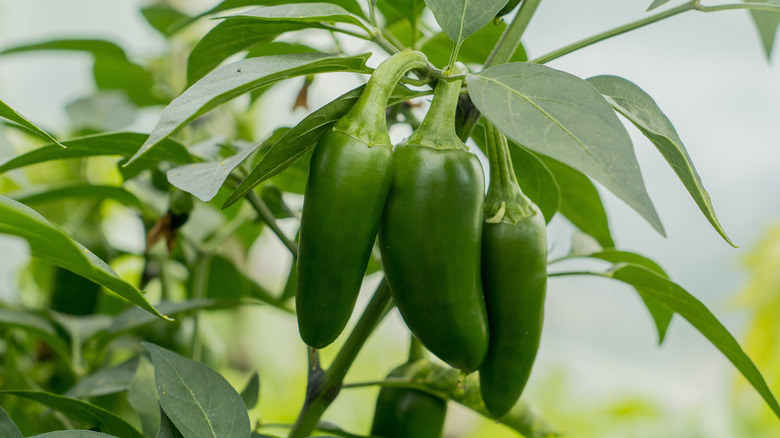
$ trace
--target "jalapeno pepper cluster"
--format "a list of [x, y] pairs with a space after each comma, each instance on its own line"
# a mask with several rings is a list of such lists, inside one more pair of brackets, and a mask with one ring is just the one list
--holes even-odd
[[[391, 91], [407, 70], [425, 68], [427, 61], [422, 53], [407, 51], [394, 55], [376, 69], [357, 104], [319, 142], [312, 157], [301, 224], [296, 303], [301, 336], [309, 346], [320, 349], [330, 344], [342, 331], [352, 312], [374, 242], [378, 234], [384, 272], [394, 301], [411, 333], [431, 352], [450, 365], [466, 372], [480, 371], [480, 388], [487, 410], [497, 418], [508, 412], [522, 393], [538, 348], [546, 283], [546, 253], [545, 220], [537, 207], [522, 193], [513, 172], [505, 136], [486, 122], [487, 152], [491, 165], [491, 185], [485, 198], [485, 180], [480, 161], [456, 135], [454, 120], [465, 68], [454, 66], [449, 77], [438, 78], [430, 108], [420, 127], [404, 142], [392, 149], [385, 121], [385, 107]], [[380, 400], [384, 406], [414, 399], [427, 404], [422, 395], [410, 391], [383, 389]]]

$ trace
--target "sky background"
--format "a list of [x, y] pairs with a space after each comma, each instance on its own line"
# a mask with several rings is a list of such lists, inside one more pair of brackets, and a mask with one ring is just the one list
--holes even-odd
[[[551, 62], [547, 65], [584, 78], [608, 73], [631, 80], [652, 96], [674, 125], [695, 164], [725, 230], [740, 248], [733, 249], [714, 231], [658, 151], [627, 123], [648, 190], [669, 236], [662, 238], [643, 219], [610, 193], [600, 187], [618, 248], [644, 254], [659, 262], [676, 282], [704, 302], [738, 338], [744, 326], [744, 314], [730, 301], [746, 277], [738, 265], [767, 229], [780, 218], [780, 67], [767, 61], [756, 30], [745, 10], [710, 13], [689, 12], [584, 49]], [[723, 412], [735, 372], [723, 356], [683, 320], [675, 316], [663, 347], [658, 347], [653, 323], [633, 289], [601, 279], [558, 278], [549, 281], [546, 319], [536, 376], [562, 369], [576, 377], [569, 380], [571, 393], [608, 397], [619, 392], [639, 393], [667, 404], [714, 414]], [[137, 11], [145, 2], [125, 0], [14, 1], [0, 0], [0, 49], [22, 43], [65, 37], [105, 38], [122, 45], [132, 58], [143, 59], [163, 52], [163, 41]], [[69, 124], [64, 105], [94, 89], [89, 54], [53, 53], [0, 57], [0, 98], [45, 128], [60, 132]], [[650, 1], [600, 0], [596, 1], [543, 0], [522, 41], [532, 59], [569, 43], [644, 16]], [[329, 75], [329, 82], [318, 82], [310, 94], [311, 108], [316, 108], [358, 83], [359, 78]], [[568, 248], [569, 224], [557, 216], [550, 225], [549, 240], [558, 254]], [[270, 110], [260, 112], [266, 130], [306, 115]], [[140, 132], [151, 131], [161, 108], [147, 110], [130, 128]], [[286, 98], [301, 84], [291, 81], [270, 91], [265, 99]], [[266, 234], [267, 249], [257, 250], [256, 258], [270, 257], [277, 243]], [[212, 1], [186, 1], [186, 8], [194, 12], [208, 8]], [[379, 338], [402, 349], [404, 343], [380, 332]], [[542, 392], [533, 378], [528, 390], [531, 397]], [[718, 416], [713, 416], [713, 436], [718, 436]], [[402, 324], [396, 314], [388, 327]], [[0, 248], [14, 244], [0, 239]]]

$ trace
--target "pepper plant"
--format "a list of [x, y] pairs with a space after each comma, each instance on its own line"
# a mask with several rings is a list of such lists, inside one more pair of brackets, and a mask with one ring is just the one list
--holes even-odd
[[[682, 317], [724, 354], [778, 418], [780, 407], [762, 375], [731, 334], [704, 304], [673, 281], [655, 261], [615, 244], [594, 181], [626, 203], [663, 236], [665, 230], [648, 194], [622, 116], [656, 147], [724, 243], [732, 245], [680, 137], [657, 103], [631, 79], [607, 75], [583, 78], [544, 65], [577, 50], [678, 15], [749, 9], [769, 55], [780, 18], [780, 3], [772, 0], [717, 5], [655, 0], [639, 19], [528, 60], [521, 39], [542, 0], [322, 0], [316, 3], [293, 0], [226, 0], [197, 15], [161, 3], [142, 8], [143, 17], [168, 41], [167, 54], [142, 64], [130, 59], [119, 45], [103, 40], [61, 39], [0, 48], [1, 58], [50, 51], [87, 52], [94, 58], [93, 74], [98, 93], [73, 103], [74, 130], [52, 135], [0, 100], [4, 129], [25, 150], [0, 165], [0, 232], [26, 240], [33, 258], [19, 281], [26, 300], [0, 303], [0, 434], [4, 437], [305, 437], [325, 433], [337, 436], [440, 437], [449, 401], [463, 405], [526, 437], [558, 436], [560, 432], [521, 395], [529, 376], [540, 341], [547, 277], [595, 276], [628, 284], [642, 297], [662, 341], [674, 313]], [[236, 347], [225, 376], [214, 370], [221, 352], [207, 341], [204, 314], [219, 311], [239, 318], [242, 307], [267, 305], [297, 324], [308, 360], [300, 410], [286, 414], [293, 422], [256, 414], [260, 383], [275, 377], [240, 366], [242, 352]], [[256, 138], [251, 115], [271, 87], [294, 78], [305, 79], [294, 104], [307, 108], [307, 93], [325, 73], [362, 76], [367, 82], [263, 138]], [[396, 306], [410, 329], [410, 352], [389, 375], [364, 383], [344, 380], [375, 329]], [[269, 291], [253, 279], [245, 260], [265, 229], [293, 256], [282, 291]], [[326, 421], [329, 408], [344, 390], [366, 386], [381, 387], [371, 430], [345, 430]], [[574, 232], [589, 236], [600, 249], [547, 260], [545, 226], [556, 214], [567, 218]], [[102, 230], [109, 208], [132, 212], [144, 222], [146, 248], [136, 251], [117, 245]], [[152, 132], [121, 131], [130, 121], [122, 113], [162, 108]], [[567, 271], [571, 259], [601, 260], [611, 265], [604, 271]], [[361, 285], [378, 284], [353, 325], [349, 325]], [[394, 148], [387, 128], [398, 124], [415, 132]], [[236, 389], [227, 379], [244, 370], [247, 383]], [[332, 350], [333, 360], [320, 359], [321, 348]], [[43, 168], [52, 171], [43, 178], [32, 177]], [[96, 165], [109, 177], [94, 177]], [[486, 155], [484, 170], [475, 152]]]

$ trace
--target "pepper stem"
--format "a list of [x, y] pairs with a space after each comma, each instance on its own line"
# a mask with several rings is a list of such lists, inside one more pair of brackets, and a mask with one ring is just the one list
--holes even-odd
[[490, 167], [490, 183], [485, 203], [484, 214], [486, 223], [495, 223], [506, 222], [514, 224], [520, 220], [533, 215], [539, 213], [538, 207], [523, 193], [517, 181], [508, 147], [508, 142], [504, 134], [491, 123], [485, 119], [486, 152]]
[[334, 129], [357, 138], [371, 146], [380, 144], [391, 145], [386, 120], [386, 109], [388, 100], [401, 78], [410, 70], [424, 70], [428, 68], [428, 62], [426, 56], [420, 52], [407, 50], [395, 54], [381, 63], [374, 71], [359, 99], [348, 113], [338, 121]]
[[[458, 101], [463, 80], [448, 80], [444, 77], [437, 80], [432, 103], [421, 125], [409, 138], [406, 143], [416, 145], [431, 147], [437, 149], [469, 149], [458, 137], [455, 128], [455, 118]], [[451, 70], [451, 74], [461, 76], [466, 73], [466, 68], [459, 64], [455, 64]]]

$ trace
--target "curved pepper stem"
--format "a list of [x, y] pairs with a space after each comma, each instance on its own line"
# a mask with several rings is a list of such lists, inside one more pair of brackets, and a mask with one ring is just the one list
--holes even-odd
[[513, 167], [505, 135], [490, 122], [485, 119], [486, 153], [489, 159], [490, 171], [490, 183], [485, 203], [484, 214], [486, 223], [493, 223], [506, 222], [514, 224], [523, 219], [540, 213], [538, 208], [522, 191], [518, 183]]
[[395, 54], [381, 63], [374, 71], [359, 99], [348, 113], [339, 120], [334, 129], [340, 131], [357, 138], [371, 146], [380, 144], [391, 145], [386, 122], [386, 109], [388, 100], [401, 78], [410, 70], [426, 70], [428, 66], [428, 61], [425, 55], [420, 52], [407, 50]]
[[[458, 137], [455, 128], [455, 117], [458, 101], [463, 80], [447, 80], [441, 77], [437, 82], [434, 92], [432, 103], [420, 127], [410, 136], [406, 142], [408, 144], [431, 147], [437, 149], [469, 149]], [[466, 68], [456, 63], [451, 70], [451, 75], [462, 75], [466, 73]]]

